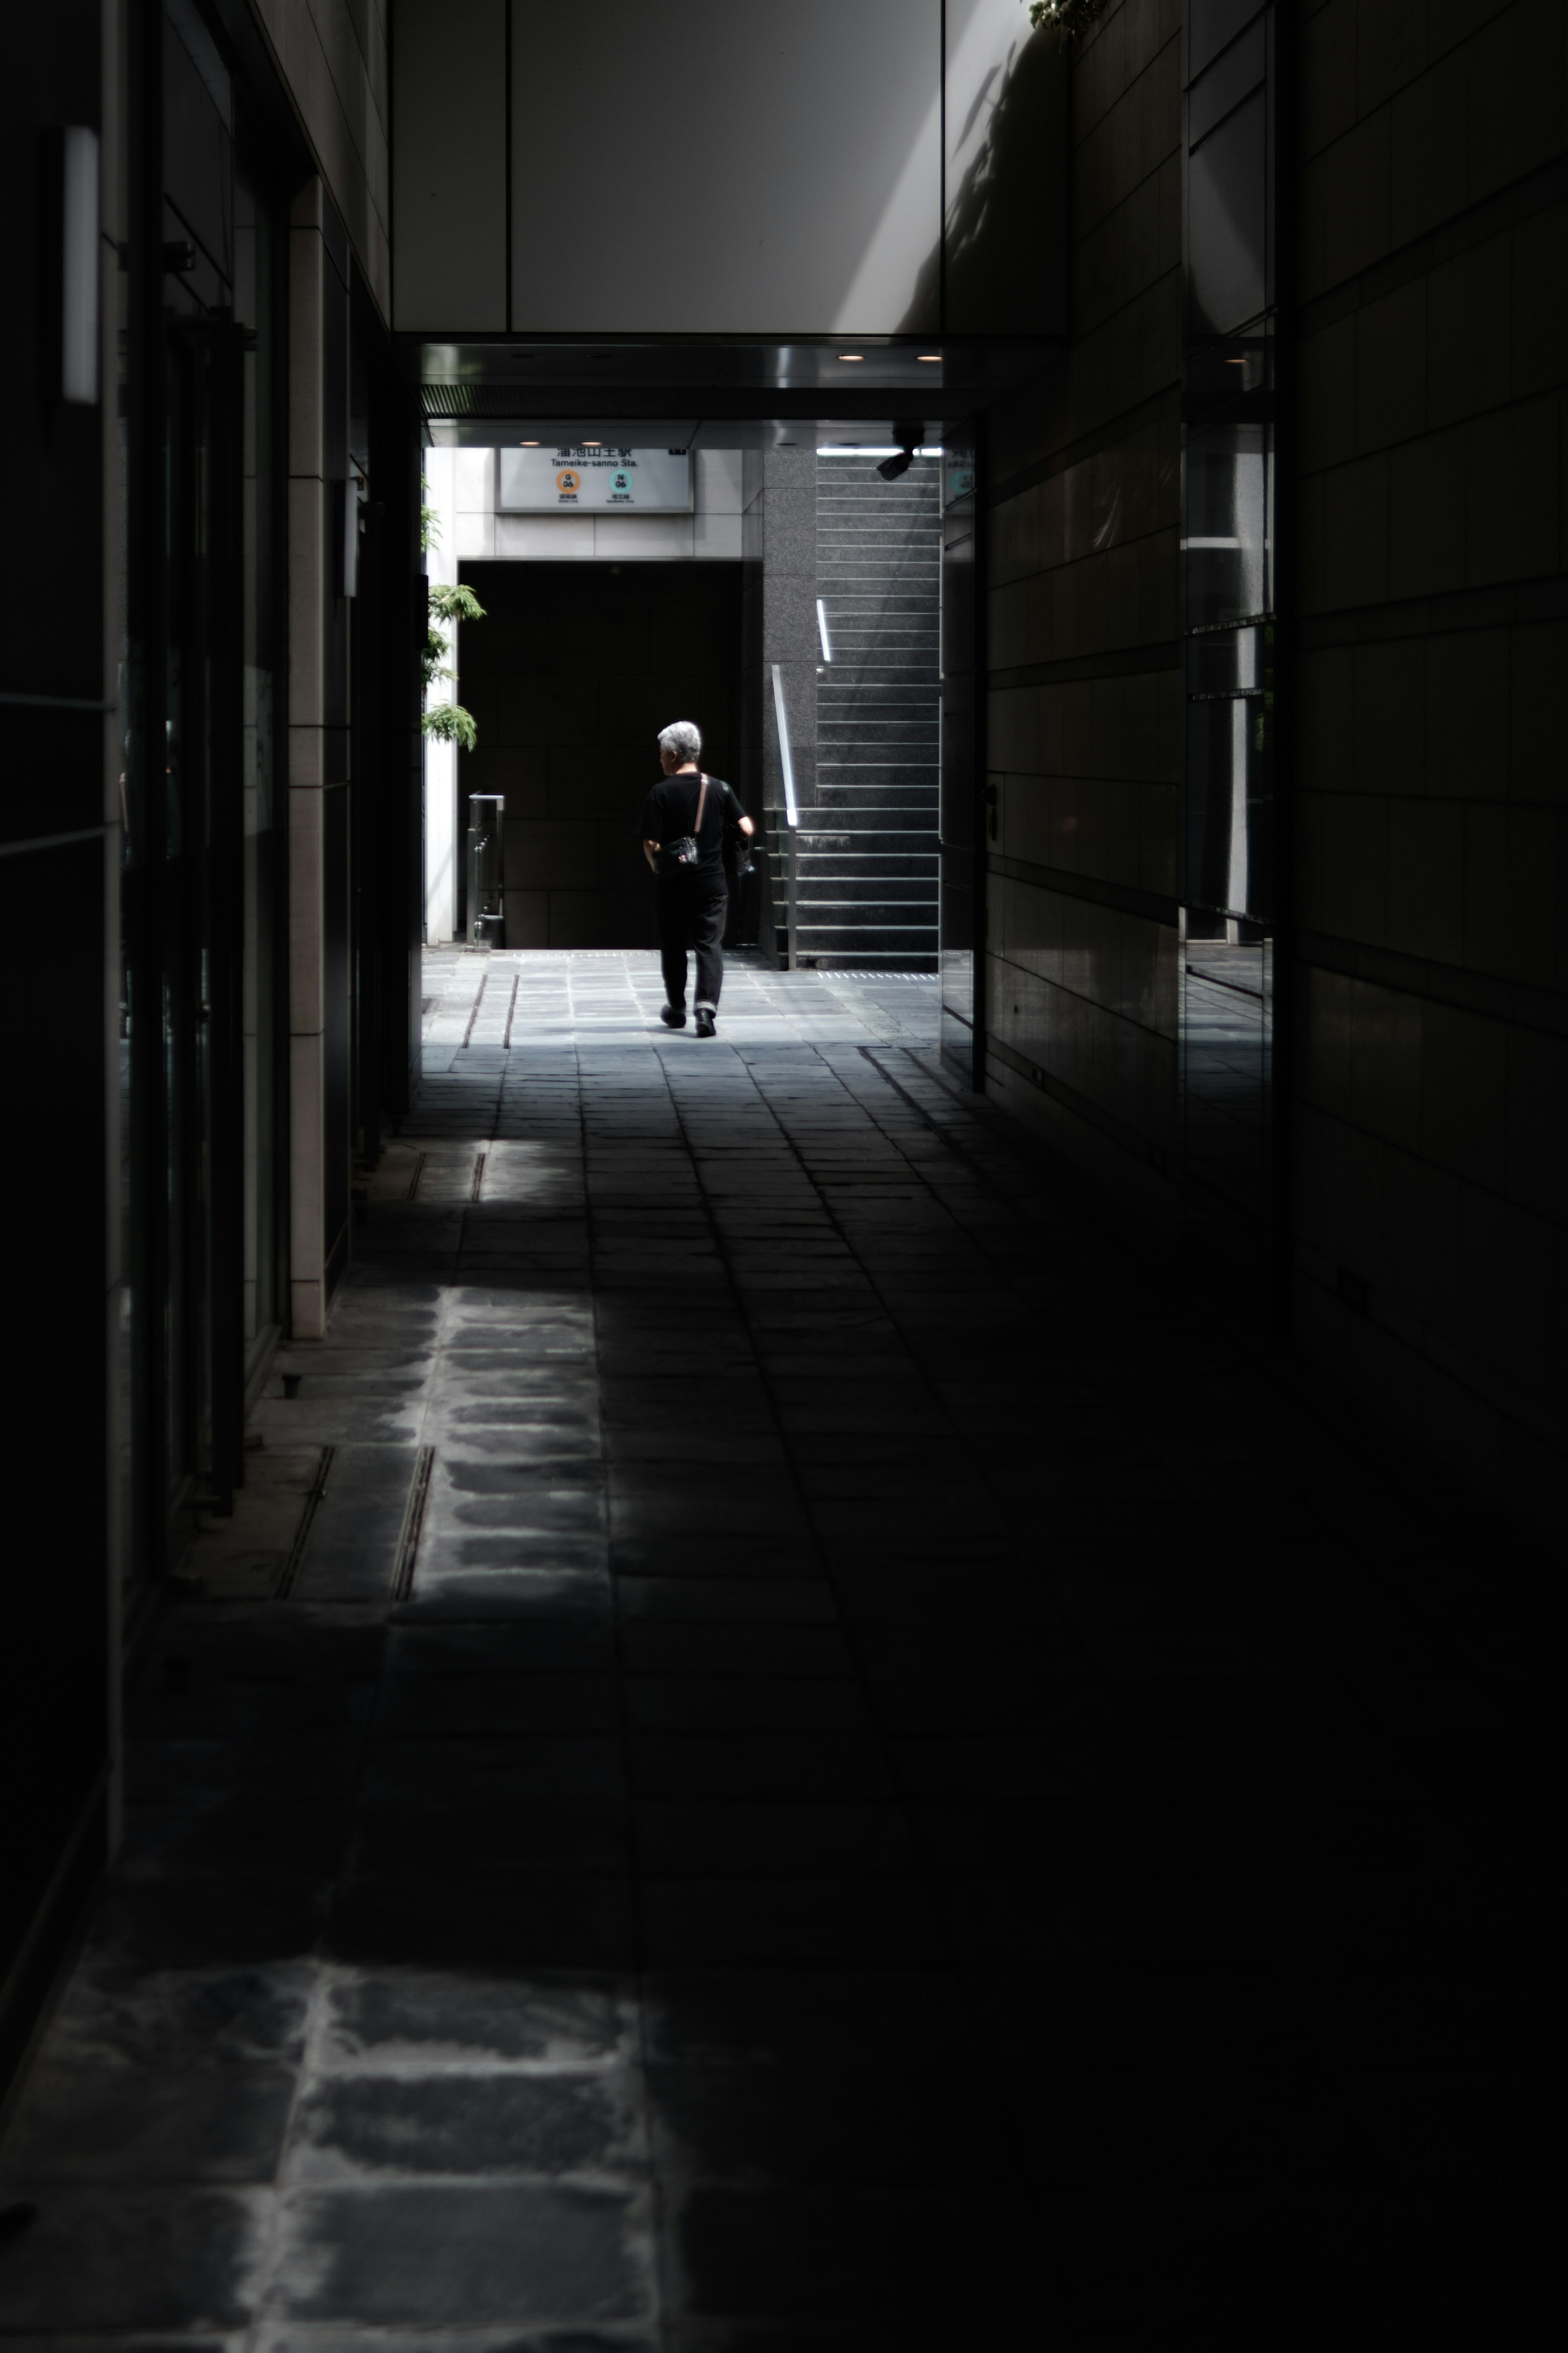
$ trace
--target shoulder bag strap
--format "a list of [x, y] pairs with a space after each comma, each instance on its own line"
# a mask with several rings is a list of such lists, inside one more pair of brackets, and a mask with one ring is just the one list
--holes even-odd
[[699, 799], [693, 830], [693, 838], [699, 845], [706, 795], [709, 780], [705, 773], [701, 773]]

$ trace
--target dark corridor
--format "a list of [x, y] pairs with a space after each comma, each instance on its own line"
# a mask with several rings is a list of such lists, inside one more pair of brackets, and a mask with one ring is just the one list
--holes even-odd
[[126, 1846], [0, 2153], [0, 2196], [36, 2202], [35, 2223], [0, 2252], [0, 2309], [28, 2346], [286, 2347], [289, 2353], [991, 2353], [994, 2347], [1325, 2346], [1352, 2312], [1378, 2342], [1500, 2344], [1546, 2232], [1531, 2120], [1552, 2013], [1542, 1807], [1552, 1702], [1531, 1628], [1500, 1598], [1495, 1532], [1451, 1514], [1440, 1526], [1071, 1191], [940, 1071], [935, 981], [734, 968], [711, 1044], [662, 1032], [655, 956], [430, 955], [425, 1094], [384, 1161], [324, 1346], [287, 1351], [258, 1413], [254, 1494], [306, 1521], [274, 1598], [246, 1599], [246, 1532], [216, 1533], [131, 1697]]
[[[613, 60], [542, 0], [63, 0], [7, 12], [0, 82], [13, 363], [0, 381], [22, 549], [0, 647], [0, 908], [46, 998], [14, 1024], [12, 1115], [52, 1145], [47, 1199], [13, 1151], [20, 1280], [0, 1729], [0, 2353], [1532, 2353], [1558, 2304], [1556, 1787], [1568, 1321], [1568, 8], [1307, 0], [856, 0], [856, 5], [615, 7]], [[712, 1038], [666, 1029], [637, 811], [677, 714], [763, 827]], [[474, 757], [425, 733], [428, 596], [471, 553], [487, 618], [459, 632]], [[500, 794], [510, 938], [461, 945], [459, 811]], [[663, 464], [567, 512], [551, 452], [623, 470], [645, 438]]]
[[508, 945], [513, 948], [625, 948], [655, 944], [652, 899], [637, 829], [642, 797], [659, 772], [655, 735], [674, 718], [693, 718], [704, 731], [704, 764], [742, 788], [736, 766], [743, 736], [741, 709], [741, 565], [719, 561], [586, 563], [464, 563], [461, 575], [486, 609], [487, 619], [461, 630], [459, 697], [478, 722], [479, 749], [459, 758], [460, 828], [469, 792], [499, 792], [506, 796], [505, 870]]

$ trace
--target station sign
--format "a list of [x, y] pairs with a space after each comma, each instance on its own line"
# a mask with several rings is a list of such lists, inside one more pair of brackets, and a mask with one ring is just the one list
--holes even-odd
[[500, 448], [497, 508], [503, 512], [627, 512], [684, 513], [692, 510], [691, 459], [689, 451], [583, 445], [555, 448]]

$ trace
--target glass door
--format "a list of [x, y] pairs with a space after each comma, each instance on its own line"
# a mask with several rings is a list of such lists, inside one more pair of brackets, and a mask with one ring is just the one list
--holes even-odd
[[132, 156], [126, 183], [137, 196], [123, 349], [127, 460], [123, 944], [122, 1081], [127, 1095], [128, 1582], [178, 1563], [200, 1506], [225, 1512], [243, 1472], [245, 1397], [280, 1322], [279, 842], [280, 732], [275, 717], [284, 515], [280, 195], [237, 109], [226, 66], [195, 10], [148, 11], [136, 25]]

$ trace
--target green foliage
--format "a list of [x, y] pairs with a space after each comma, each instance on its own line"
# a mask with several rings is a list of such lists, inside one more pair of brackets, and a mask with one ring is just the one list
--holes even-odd
[[428, 738], [455, 742], [465, 751], [473, 751], [477, 742], [477, 726], [471, 713], [459, 703], [439, 705], [425, 713], [422, 723], [425, 735]]
[[437, 679], [453, 677], [455, 673], [444, 664], [446, 656], [450, 649], [445, 634], [432, 627], [427, 629], [426, 642], [421, 659], [424, 684], [427, 691]]
[[1037, 29], [1049, 26], [1057, 30], [1064, 44], [1070, 42], [1077, 34], [1086, 29], [1102, 11], [1108, 0], [1030, 0], [1029, 16], [1032, 26]]
[[487, 617], [473, 590], [465, 585], [436, 583], [430, 585], [428, 590], [429, 609], [432, 618], [445, 621], [479, 619]]
[[[462, 584], [427, 583], [427, 638], [420, 659], [426, 695], [438, 680], [452, 680], [456, 674], [445, 659], [452, 649], [446, 625], [485, 617], [485, 610], [471, 589]], [[475, 749], [478, 727], [469, 711], [455, 702], [425, 711], [421, 723], [426, 738], [457, 743], [465, 752]], [[439, 518], [433, 507], [421, 506], [421, 547], [426, 550], [440, 534]]]

